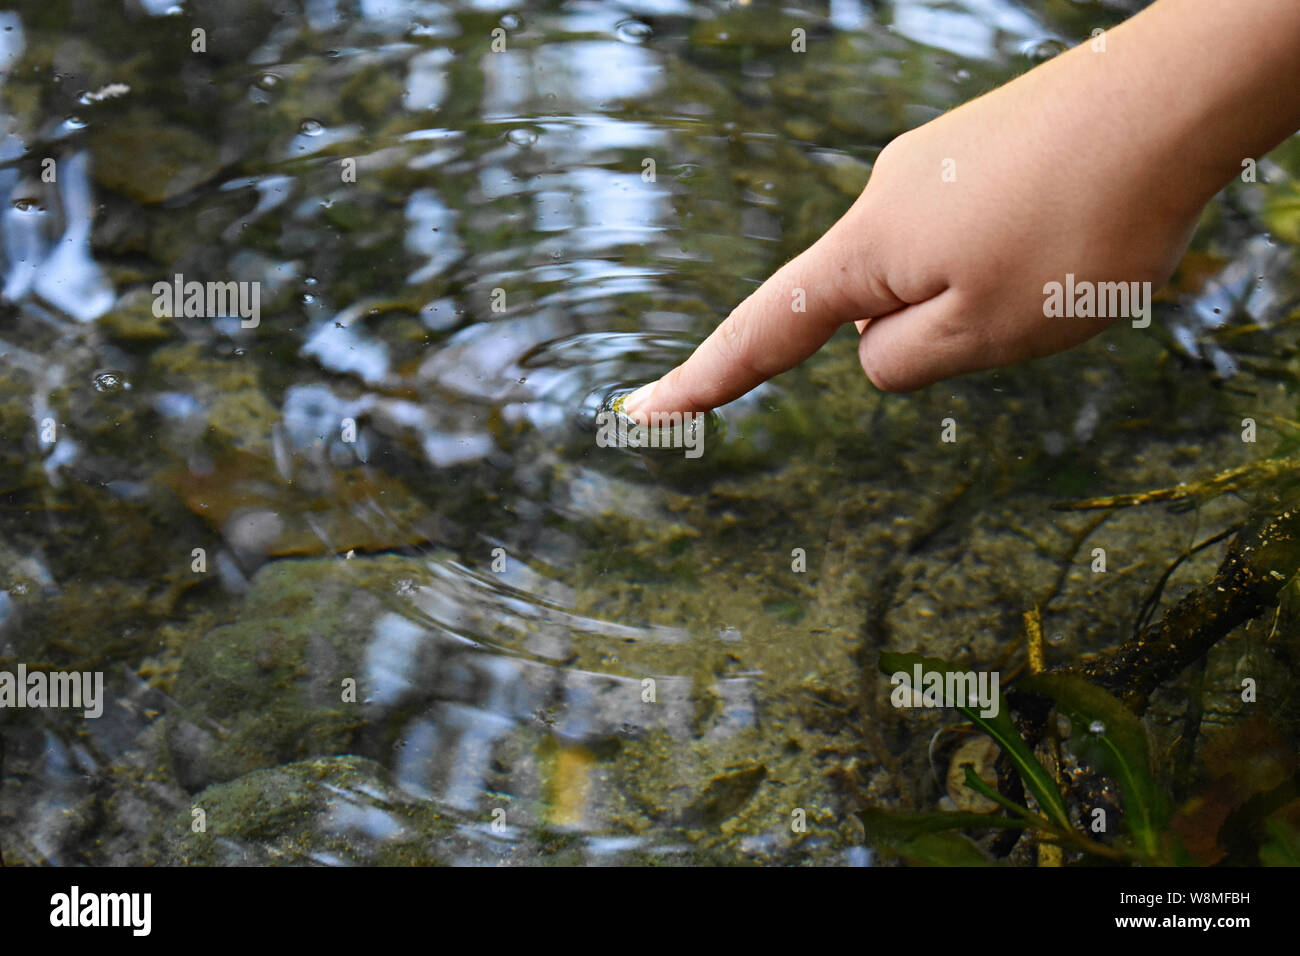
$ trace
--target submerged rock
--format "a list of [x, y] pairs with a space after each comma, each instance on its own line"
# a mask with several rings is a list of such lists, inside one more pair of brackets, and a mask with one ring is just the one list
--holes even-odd
[[210, 786], [195, 797], [191, 808], [167, 819], [160, 829], [163, 865], [338, 865], [364, 863], [387, 865], [433, 865], [451, 862], [473, 862], [474, 849], [466, 839], [451, 841], [457, 826], [428, 803], [416, 802], [393, 787], [381, 766], [363, 758], [347, 755], [296, 762], [276, 768], [252, 772], [229, 782]]
[[215, 177], [221, 167], [218, 148], [188, 129], [158, 122], [157, 118], [143, 111], [138, 111], [95, 130], [90, 142], [94, 158], [94, 177], [102, 185], [144, 205], [158, 204], [187, 192]]
[[181, 713], [169, 716], [167, 741], [173, 767], [181, 783], [192, 791], [261, 768], [312, 756], [339, 754], [353, 750], [361, 725], [364, 688], [349, 696], [345, 680], [362, 684], [362, 657], [373, 622], [384, 612], [383, 594], [428, 574], [419, 561], [386, 556], [368, 559], [276, 562], [258, 571], [237, 622], [213, 629], [185, 648], [175, 690]]

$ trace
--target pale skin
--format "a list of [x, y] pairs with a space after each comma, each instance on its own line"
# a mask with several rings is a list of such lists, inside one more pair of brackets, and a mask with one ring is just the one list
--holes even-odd
[[[1063, 351], [1101, 332], [1116, 319], [1052, 318], [1044, 316], [1044, 286], [1073, 274], [1077, 281], [1166, 283], [1178, 264], [1205, 204], [1234, 177], [1300, 127], [1300, 0], [1161, 0], [1104, 35], [1104, 52], [1092, 40], [890, 142], [878, 157], [867, 186], [851, 208], [816, 243], [780, 268], [729, 315], [684, 363], [630, 396], [624, 408], [641, 422], [651, 413], [706, 411], [731, 401], [811, 356], [843, 325], [857, 325], [861, 366], [874, 386], [887, 391], [911, 391], [950, 377]], [[796, 290], [803, 290], [805, 311], [795, 311]]]

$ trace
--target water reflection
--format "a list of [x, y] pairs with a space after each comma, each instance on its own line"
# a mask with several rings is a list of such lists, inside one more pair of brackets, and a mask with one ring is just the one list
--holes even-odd
[[[0, 607], [3, 658], [88, 660], [106, 669], [119, 700], [113, 723], [90, 731], [54, 716], [6, 727], [11, 785], [0, 788], [5, 850], [31, 862], [133, 862], [148, 850], [170, 861], [261, 862], [281, 852], [270, 826], [223, 823], [201, 851], [173, 833], [199, 793], [214, 807], [272, 779], [310, 795], [313, 841], [300, 858], [325, 864], [380, 861], [415, 844], [446, 862], [533, 860], [555, 832], [576, 835], [578, 860], [617, 861], [702, 849], [720, 858], [867, 862], [842, 822], [881, 769], [860, 770], [855, 659], [867, 591], [854, 562], [886, 562], [903, 549], [886, 535], [855, 552], [853, 520], [893, 534], [955, 482], [949, 471], [860, 490], [877, 443], [918, 441], [916, 423], [872, 411], [871, 450], [852, 457], [862, 427], [809, 416], [846, 379], [843, 355], [818, 358], [803, 377], [767, 385], [709, 422], [710, 451], [695, 471], [662, 454], [602, 454], [591, 421], [612, 397], [676, 364], [738, 299], [827, 225], [861, 187], [874, 152], [911, 122], [1023, 67], [1024, 47], [1066, 31], [1028, 3], [835, 0], [789, 16], [826, 32], [825, 53], [792, 60], [785, 21], [771, 28], [767, 11], [680, 2], [572, 3], [519, 13], [511, 4], [311, 0], [300, 18], [253, 6], [245, 62], [222, 62], [211, 101], [192, 91], [209, 82], [162, 20], [189, 29], [189, 13], [151, 1], [162, 75], [131, 75], [88, 34], [51, 28], [30, 4], [0, 15], [0, 70], [12, 87], [24, 60], [75, 33], [89, 49], [84, 66], [129, 92], [81, 101], [73, 124], [53, 78], [30, 86], [27, 113], [4, 116], [0, 160], [5, 302], [0, 369], [23, 416], [5, 453], [15, 502]], [[1290, 258], [1252, 238], [1187, 305], [1177, 341], [1230, 372], [1231, 352], [1202, 335], [1239, 304], [1256, 323], [1274, 323], [1288, 299]], [[158, 316], [146, 290], [179, 272], [201, 281], [261, 281], [263, 322]], [[1099, 407], [1089, 394], [1059, 432], [1091, 440]], [[791, 578], [796, 549], [826, 563], [825, 578]], [[789, 826], [792, 807], [811, 810], [815, 831], [806, 838]], [[87, 781], [112, 766], [109, 810]], [[132, 29], [124, 19], [104, 27], [115, 52]], [[58, 159], [57, 183], [39, 179], [46, 153]]]

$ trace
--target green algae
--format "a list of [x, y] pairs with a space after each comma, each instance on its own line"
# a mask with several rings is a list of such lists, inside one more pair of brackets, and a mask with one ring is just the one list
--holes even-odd
[[[182, 710], [168, 719], [169, 747], [178, 778], [191, 789], [292, 760], [351, 752], [366, 719], [361, 702], [366, 693], [362, 656], [369, 630], [386, 609], [381, 595], [427, 578], [427, 569], [421, 562], [389, 556], [369, 559], [275, 562], [258, 572], [235, 622], [211, 630], [185, 645], [173, 691]], [[361, 685], [349, 701], [344, 681]]]

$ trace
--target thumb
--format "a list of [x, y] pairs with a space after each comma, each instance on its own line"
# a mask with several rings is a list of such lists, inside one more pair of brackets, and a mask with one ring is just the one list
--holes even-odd
[[859, 325], [859, 359], [864, 372], [878, 389], [893, 392], [907, 392], [961, 374], [1004, 364], [1012, 358], [990, 347], [989, 322], [970, 313], [956, 290], [950, 287], [931, 298]]

